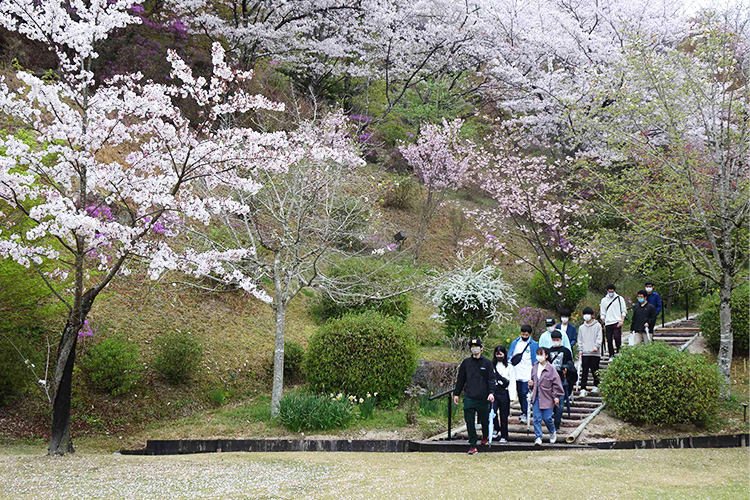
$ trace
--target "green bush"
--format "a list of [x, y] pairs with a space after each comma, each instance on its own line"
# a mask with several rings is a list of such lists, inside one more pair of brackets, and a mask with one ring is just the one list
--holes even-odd
[[705, 425], [716, 416], [719, 408], [718, 401], [722, 382], [716, 365], [710, 364], [703, 356], [685, 351], [680, 352], [663, 342], [654, 342], [646, 346], [624, 347], [620, 356], [616, 357], [604, 373], [599, 387], [609, 410], [620, 418], [629, 422], [664, 425], [682, 423]]
[[284, 426], [292, 432], [298, 432], [302, 430], [326, 430], [344, 428], [348, 427], [354, 419], [354, 404], [341, 395], [334, 397], [317, 395], [301, 392], [289, 392], [282, 397], [279, 408], [279, 417]]
[[118, 395], [126, 393], [136, 385], [141, 375], [142, 367], [139, 361], [139, 350], [137, 344], [118, 337], [111, 337], [98, 342], [95, 342], [81, 360], [80, 365], [83, 372], [87, 374], [93, 386], [99, 390], [114, 395]]
[[411, 211], [418, 207], [423, 197], [423, 188], [413, 176], [401, 176], [395, 180], [388, 190], [384, 198], [383, 206], [387, 208], [392, 208], [400, 210]]
[[[387, 289], [392, 288], [394, 284], [407, 278], [414, 271], [406, 267], [372, 258], [356, 259], [343, 260], [328, 271], [328, 276], [342, 283], [351, 294], [371, 294], [374, 287]], [[366, 299], [354, 299], [343, 302], [339, 300], [335, 301], [324, 292], [318, 295], [311, 308], [311, 312], [318, 322], [324, 322], [330, 319], [338, 318], [348, 313], [360, 313], [370, 310], [374, 310], [385, 316], [397, 318], [405, 321], [411, 312], [412, 300], [410, 295], [406, 294], [397, 295], [384, 300]]]
[[[555, 292], [552, 291], [541, 273], [537, 271], [534, 274], [530, 282], [530, 290], [532, 298], [541, 306], [553, 310], [557, 310], [557, 298], [560, 297], [562, 307], [574, 310], [579, 302], [586, 297], [588, 291], [589, 277], [585, 271], [581, 271], [577, 278], [573, 280], [566, 280], [566, 288], [564, 294], [560, 287], [555, 286]], [[550, 278], [553, 284], [560, 283], [561, 281], [559, 274], [550, 268]], [[578, 271], [577, 267], [569, 263], [566, 267], [565, 275], [575, 275]]]
[[[744, 283], [733, 290], [731, 297], [731, 321], [733, 332], [733, 349], [735, 353], [747, 354], [749, 349], [750, 335], [750, 301], [749, 297], [750, 289], [748, 283]], [[720, 344], [719, 297], [717, 292], [703, 299], [701, 307], [700, 322], [702, 334], [711, 348], [718, 351]]]
[[289, 382], [296, 381], [302, 381], [304, 378], [304, 357], [305, 353], [304, 348], [299, 342], [293, 341], [284, 341], [284, 380]]
[[203, 354], [202, 347], [194, 336], [188, 332], [178, 331], [160, 336], [158, 347], [159, 351], [153, 365], [154, 369], [162, 375], [170, 384], [179, 384], [187, 381], [194, 376], [198, 369]]
[[417, 348], [414, 335], [403, 322], [382, 315], [372, 310], [359, 315], [350, 314], [324, 325], [309, 340], [306, 368], [307, 380], [314, 389], [323, 392], [340, 392], [361, 397], [367, 393], [379, 393], [379, 401], [398, 399], [403, 393], [417, 367]]

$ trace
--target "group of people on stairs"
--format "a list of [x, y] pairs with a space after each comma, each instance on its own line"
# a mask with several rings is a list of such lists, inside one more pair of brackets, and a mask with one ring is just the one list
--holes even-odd
[[[498, 438], [500, 443], [506, 443], [509, 437], [508, 425], [511, 403], [517, 398], [521, 408], [521, 424], [528, 423], [530, 406], [534, 425], [535, 445], [542, 445], [542, 422], [547, 427], [550, 443], [555, 444], [561, 423], [565, 404], [570, 404], [570, 398], [579, 376], [573, 353], [577, 345], [582, 397], [587, 396], [586, 385], [590, 371], [593, 376], [592, 392], [598, 392], [600, 359], [606, 346], [610, 361], [619, 353], [622, 340], [622, 330], [628, 311], [624, 298], [617, 294], [615, 284], [610, 284], [599, 306], [599, 319], [590, 306], [582, 309], [583, 323], [577, 327], [569, 323], [572, 311], [562, 310], [559, 324], [552, 318], [547, 318], [538, 342], [533, 339], [531, 325], [521, 325], [519, 337], [512, 342], [507, 350], [504, 346], [495, 347], [492, 360], [483, 356], [483, 344], [481, 338], [472, 338], [470, 342], [471, 356], [463, 360], [460, 366], [454, 391], [454, 403], [459, 405], [459, 397], [463, 393], [464, 416], [469, 438], [469, 454], [477, 454], [477, 443], [489, 443], [489, 421], [491, 413], [495, 414], [493, 439]], [[653, 290], [653, 282], [647, 281], [644, 289], [638, 292], [630, 326], [629, 344], [648, 343], [662, 305], [660, 295]], [[479, 442], [475, 424], [478, 418], [482, 427], [483, 437]]]

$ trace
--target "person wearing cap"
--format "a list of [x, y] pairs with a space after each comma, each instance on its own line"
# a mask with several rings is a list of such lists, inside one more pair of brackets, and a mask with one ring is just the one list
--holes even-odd
[[[552, 348], [552, 338], [551, 334], [557, 330], [556, 325], [554, 318], [546, 318], [545, 323], [545, 330], [541, 334], [538, 343], [540, 347]], [[565, 336], [562, 336], [563, 345], [572, 352], [571, 344], [569, 339], [566, 334]]]
[[469, 455], [477, 454], [477, 434], [475, 424], [477, 413], [481, 424], [483, 436], [480, 444], [487, 444], [489, 437], [489, 404], [494, 402], [495, 381], [494, 368], [491, 361], [482, 355], [482, 341], [478, 338], [472, 338], [470, 342], [471, 356], [463, 360], [459, 368], [457, 380], [454, 391], [454, 403], [459, 404], [459, 395], [464, 392], [463, 404], [464, 408], [464, 416], [469, 437]]
[[510, 363], [514, 368], [514, 374], [516, 382], [516, 391], [521, 408], [521, 423], [527, 423], [528, 407], [527, 397], [529, 390], [528, 383], [531, 378], [531, 372], [533, 364], [532, 360], [537, 348], [539, 347], [538, 343], [531, 338], [532, 329], [530, 325], [526, 324], [521, 327], [520, 336], [511, 343], [508, 351]]
[[563, 409], [565, 402], [569, 396], [569, 388], [572, 387], [575, 381], [571, 384], [567, 378], [572, 377], [575, 369], [573, 361], [572, 351], [563, 345], [563, 334], [558, 330], [551, 332], [552, 342], [552, 346], [549, 350], [549, 363], [553, 365], [557, 372], [561, 380], [564, 394], [558, 405], [554, 409], [554, 421], [556, 429], [560, 427], [563, 413]]
[[532, 378], [529, 384], [532, 393], [532, 397], [535, 439], [534, 445], [542, 445], [542, 429], [541, 424], [543, 420], [550, 434], [550, 443], [554, 444], [556, 440], [556, 429], [553, 418], [554, 408], [560, 404], [560, 400], [564, 395], [561, 381], [556, 369], [548, 362], [549, 350], [543, 347], [539, 347], [536, 352], [536, 362], [532, 369]]
[[647, 302], [655, 307], [656, 311], [656, 316], [658, 317], [662, 310], [662, 300], [660, 294], [654, 291], [654, 282], [650, 280], [645, 282], [645, 286], [644, 290], [647, 292], [646, 298]]
[[555, 326], [559, 330], [568, 338], [570, 345], [571, 353], [573, 348], [577, 343], [577, 330], [575, 326], [569, 321], [572, 313], [570, 309], [565, 308], [560, 311], [560, 322]]
[[627, 314], [627, 307], [624, 298], [616, 293], [616, 285], [610, 284], [606, 287], [607, 293], [602, 299], [600, 303], [600, 319], [604, 323], [606, 336], [605, 338], [608, 349], [610, 361], [621, 348], [622, 327]]
[[589, 371], [593, 371], [594, 385], [591, 392], [598, 392], [598, 385], [599, 379], [598, 372], [600, 363], [602, 340], [603, 340], [601, 324], [594, 317], [594, 311], [590, 306], [583, 309], [583, 315], [584, 323], [578, 327], [579, 355], [581, 358], [581, 372], [580, 376], [581, 384], [581, 396], [585, 397], [587, 393], [586, 389]]
[[653, 332], [657, 317], [656, 308], [646, 300], [647, 293], [644, 289], [637, 292], [637, 298], [638, 304], [634, 308], [630, 329], [633, 336], [633, 345], [647, 344], [651, 341], [648, 336], [648, 332]]

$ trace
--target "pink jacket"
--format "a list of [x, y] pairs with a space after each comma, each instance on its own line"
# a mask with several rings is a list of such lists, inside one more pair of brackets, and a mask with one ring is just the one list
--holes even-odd
[[541, 380], [537, 380], [538, 363], [534, 363], [532, 370], [532, 377], [533, 385], [531, 402], [535, 401], [538, 392], [539, 396], [539, 405], [540, 409], [550, 409], [554, 407], [554, 398], [563, 398], [564, 392], [561, 381], [556, 369], [551, 363], [547, 362], [541, 374]]

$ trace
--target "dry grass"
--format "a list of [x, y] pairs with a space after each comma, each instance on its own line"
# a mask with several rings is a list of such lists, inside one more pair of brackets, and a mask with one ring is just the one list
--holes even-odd
[[41, 457], [41, 449], [15, 447], [0, 451], [0, 499], [163, 499], [310, 498], [314, 499], [485, 498], [503, 498], [672, 499], [746, 499], [750, 493], [747, 449], [515, 452], [469, 456], [461, 454], [291, 453], [215, 454], [182, 456], [144, 457], [85, 454], [60, 458]]

